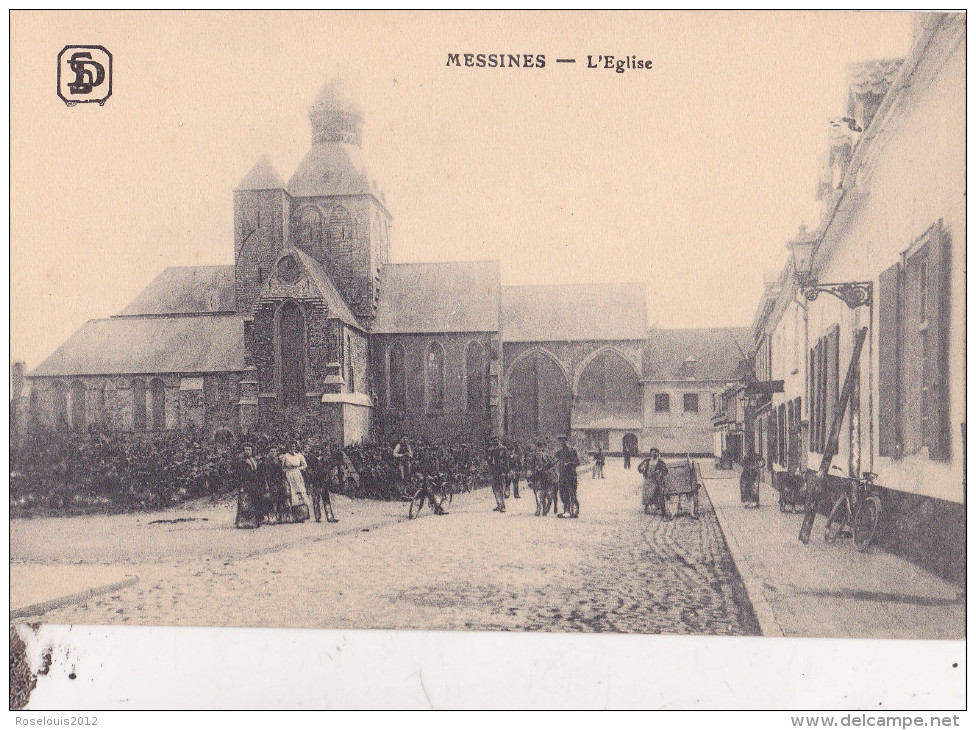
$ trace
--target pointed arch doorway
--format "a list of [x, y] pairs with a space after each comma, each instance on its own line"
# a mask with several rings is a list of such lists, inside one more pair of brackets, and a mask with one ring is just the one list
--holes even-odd
[[568, 382], [560, 366], [551, 356], [541, 351], [535, 351], [523, 357], [513, 364], [507, 380], [506, 423], [508, 433], [521, 441], [537, 437], [552, 437], [569, 434], [571, 396]]

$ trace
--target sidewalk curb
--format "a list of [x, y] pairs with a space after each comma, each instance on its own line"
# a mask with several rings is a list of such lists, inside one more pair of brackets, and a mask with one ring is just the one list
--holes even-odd
[[[738, 542], [734, 532], [725, 525], [724, 510], [715, 506], [715, 502], [709, 492], [709, 498], [712, 503], [717, 522], [724, 538], [743, 583], [759, 624], [762, 636], [773, 637], [781, 637], [785, 635], [764, 593], [762, 579], [752, 571], [745, 557], [745, 553]], [[703, 478], [704, 488], [708, 493], [708, 482], [711, 478]]]
[[139, 577], [134, 575], [117, 582], [87, 589], [83, 591], [16, 609], [10, 610], [10, 620], [40, 615], [49, 611], [75, 603], [82, 602], [96, 596], [133, 586], [139, 581]]

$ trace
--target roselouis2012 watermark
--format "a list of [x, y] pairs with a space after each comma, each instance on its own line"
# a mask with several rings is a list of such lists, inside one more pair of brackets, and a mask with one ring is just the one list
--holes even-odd
[[55, 717], [40, 716], [26, 717], [22, 717], [18, 716], [14, 718], [15, 726], [98, 726], [98, 718], [94, 716], [77, 715], [79, 716]]

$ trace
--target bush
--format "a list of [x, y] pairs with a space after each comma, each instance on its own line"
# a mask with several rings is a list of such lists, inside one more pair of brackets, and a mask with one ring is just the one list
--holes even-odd
[[234, 453], [230, 447], [217, 444], [201, 432], [116, 433], [92, 425], [86, 432], [67, 432], [36, 426], [11, 442], [11, 516], [27, 516], [41, 514], [81, 514], [167, 508], [180, 501], [202, 497], [217, 498], [233, 490], [233, 485], [224, 484]]

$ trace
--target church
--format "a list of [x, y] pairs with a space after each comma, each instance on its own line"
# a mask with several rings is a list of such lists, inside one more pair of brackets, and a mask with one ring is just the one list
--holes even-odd
[[361, 153], [364, 112], [338, 79], [324, 85], [310, 110], [311, 146], [286, 183], [264, 156], [234, 189], [234, 265], [166, 268], [116, 316], [89, 321], [23, 379], [20, 399], [23, 420], [79, 431], [94, 423], [119, 431], [158, 431], [195, 428], [225, 440], [297, 410], [313, 415], [331, 441], [349, 444], [369, 439], [509, 436], [522, 439], [570, 434], [579, 446], [609, 450], [660, 448], [665, 453], [707, 453], [713, 451], [712, 415], [716, 397], [735, 376], [735, 367], [750, 346], [748, 329], [648, 330], [643, 283], [503, 286], [498, 262], [395, 263], [391, 259], [391, 215], [382, 192], [367, 174]]

